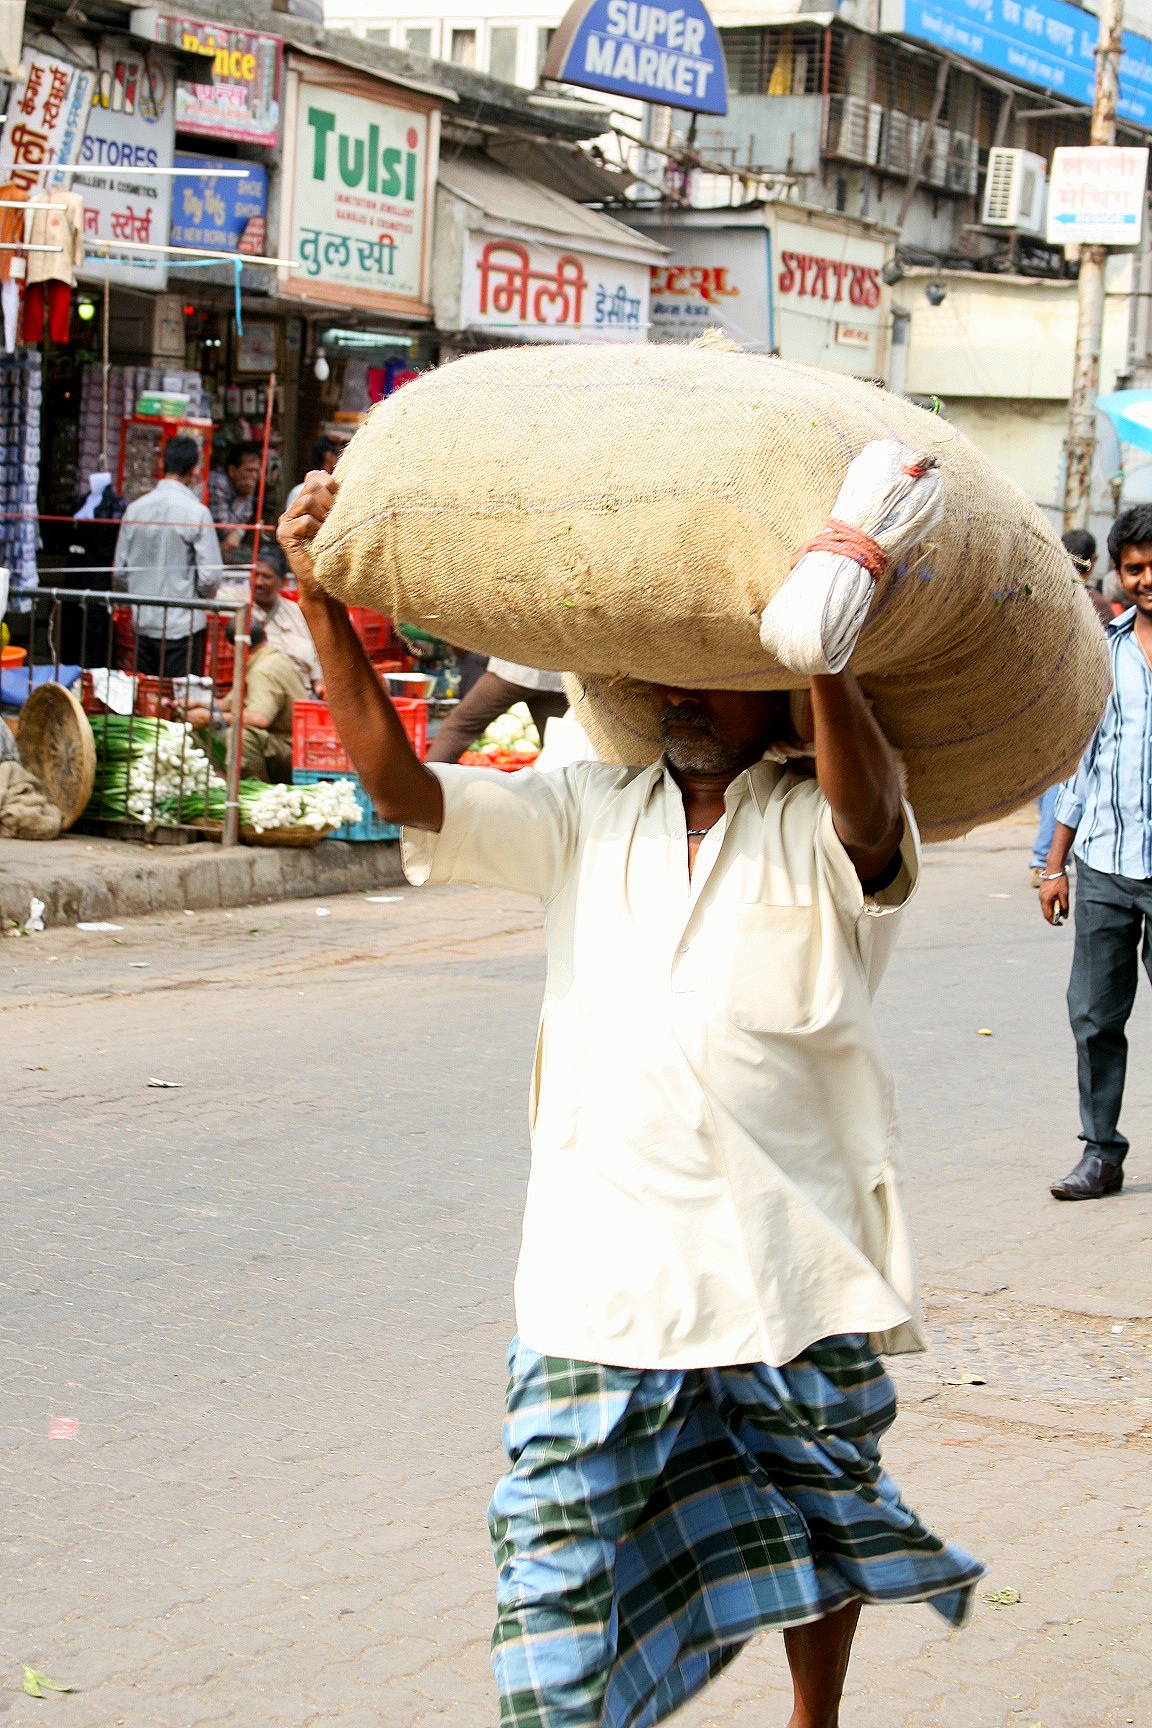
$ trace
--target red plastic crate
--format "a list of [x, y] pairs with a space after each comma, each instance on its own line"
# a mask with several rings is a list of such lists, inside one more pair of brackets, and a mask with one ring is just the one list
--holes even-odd
[[[168, 719], [177, 718], [176, 680], [137, 673], [133, 713], [137, 716]], [[86, 713], [92, 715], [104, 714], [110, 711], [94, 694], [91, 672], [83, 671], [81, 683], [81, 705]]]
[[370, 609], [361, 607], [348, 607], [348, 613], [354, 629], [364, 646], [369, 658], [388, 657], [403, 652], [403, 645], [396, 637], [391, 619]]
[[234, 646], [227, 638], [226, 627], [233, 614], [212, 614], [207, 615], [206, 635], [204, 657], [204, 676], [213, 679], [216, 688], [221, 691], [228, 691], [233, 684], [235, 652]]
[[[323, 771], [340, 771], [354, 774], [355, 770], [339, 738], [327, 704], [319, 701], [296, 701], [293, 713], [293, 768]], [[424, 760], [427, 748], [428, 703], [419, 699], [397, 699], [393, 703], [419, 759]]]

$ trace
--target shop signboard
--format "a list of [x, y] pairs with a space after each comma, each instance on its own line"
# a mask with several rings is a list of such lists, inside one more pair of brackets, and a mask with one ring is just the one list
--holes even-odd
[[[1064, 0], [881, 0], [880, 30], [903, 34], [1089, 107], [1094, 101], [1098, 20], [1093, 12]], [[1119, 76], [1119, 115], [1147, 126], [1152, 124], [1152, 40], [1125, 30]]]
[[880, 273], [886, 260], [884, 242], [817, 224], [796, 223], [777, 217], [771, 226], [775, 345], [786, 359], [864, 376], [877, 376], [884, 361], [882, 337], [885, 295]]
[[[179, 176], [173, 195], [169, 243], [175, 246], [215, 249], [258, 255], [266, 255], [267, 169], [262, 165], [176, 151], [175, 166], [197, 172]], [[220, 170], [241, 167], [248, 169], [244, 179], [220, 178]]]
[[[41, 185], [44, 168], [51, 163], [70, 164], [78, 159], [90, 113], [96, 79], [93, 72], [26, 46], [23, 59], [25, 77], [11, 90], [0, 148], [0, 181], [16, 184], [30, 194]], [[59, 183], [70, 185], [70, 178], [58, 177]]]
[[701, 0], [681, 0], [675, 5], [658, 6], [635, 0], [575, 0], [553, 35], [540, 77], [695, 112], [718, 115], [727, 114], [726, 64], [718, 33]]
[[148, 175], [147, 169], [172, 167], [174, 140], [173, 84], [167, 69], [155, 61], [149, 63], [132, 50], [101, 49], [99, 74], [78, 162], [94, 171], [73, 177], [73, 188], [83, 196], [87, 262], [80, 275], [158, 291], [167, 287], [167, 260], [162, 256], [114, 257], [105, 269], [98, 247], [99, 241], [166, 244], [173, 183], [170, 174]]
[[290, 163], [286, 149], [285, 178], [291, 186], [288, 232], [281, 237], [281, 254], [295, 261], [282, 277], [283, 292], [340, 304], [425, 312], [430, 195], [435, 182], [435, 156], [438, 134], [433, 113], [402, 100], [381, 101], [354, 88], [293, 76], [296, 86]]
[[568, 248], [473, 231], [468, 234], [464, 254], [462, 321], [465, 328], [500, 332], [532, 341], [593, 341], [634, 342], [647, 340], [649, 321], [649, 270], [647, 264], [594, 254], [579, 246]]
[[1058, 147], [1054, 152], [1048, 188], [1046, 239], [1052, 245], [1103, 244], [1136, 248], [1141, 243], [1149, 151], [1145, 147]]
[[273, 147], [279, 143], [283, 42], [279, 37], [229, 26], [162, 14], [143, 8], [133, 13], [133, 29], [146, 32], [153, 40], [204, 55], [205, 75], [202, 82], [178, 82], [176, 88], [176, 129], [182, 132]]
[[651, 267], [650, 339], [656, 342], [688, 342], [712, 326], [724, 329], [744, 350], [769, 353], [772, 347], [769, 239], [763, 227], [725, 228], [716, 227], [648, 228], [643, 231], [669, 248], [670, 259]]

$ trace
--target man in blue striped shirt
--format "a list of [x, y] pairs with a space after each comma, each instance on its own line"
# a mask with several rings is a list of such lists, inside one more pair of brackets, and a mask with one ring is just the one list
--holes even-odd
[[1060, 1201], [1098, 1198], [1120, 1191], [1128, 1142], [1118, 1128], [1127, 1063], [1126, 1025], [1134, 1003], [1140, 958], [1152, 978], [1152, 505], [1140, 505], [1121, 513], [1108, 536], [1108, 550], [1131, 608], [1108, 626], [1114, 686], [1099, 726], [1076, 775], [1061, 788], [1056, 807], [1056, 829], [1040, 884], [1040, 906], [1047, 921], [1058, 924], [1069, 910], [1069, 884], [1065, 866], [1070, 850], [1076, 863], [1075, 944], [1067, 1001], [1077, 1048], [1083, 1155], [1075, 1169], [1050, 1190]]

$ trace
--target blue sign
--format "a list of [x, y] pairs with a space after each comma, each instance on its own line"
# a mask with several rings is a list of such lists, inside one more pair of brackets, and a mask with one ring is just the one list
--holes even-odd
[[[1090, 107], [1094, 101], [1097, 16], [1063, 0], [915, 0], [884, 0], [881, 27], [885, 30], [905, 34], [1032, 85]], [[1152, 126], [1152, 41], [1125, 31], [1120, 69], [1119, 115], [1146, 126]]]
[[[266, 253], [267, 169], [261, 164], [176, 152], [174, 166], [203, 170], [199, 174], [175, 177], [171, 208], [170, 237], [171, 245], [223, 250], [260, 255]], [[219, 178], [219, 169], [248, 168], [245, 178]]]
[[662, 6], [635, 0], [575, 0], [553, 37], [541, 74], [543, 78], [701, 113], [723, 115], [728, 109], [725, 60], [718, 34], [701, 0], [680, 0], [679, 4]]

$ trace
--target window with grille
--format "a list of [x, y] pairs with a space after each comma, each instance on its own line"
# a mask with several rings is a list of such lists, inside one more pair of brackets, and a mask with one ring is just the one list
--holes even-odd
[[720, 29], [720, 36], [724, 50], [730, 91], [736, 94], [800, 95], [820, 93], [825, 32], [817, 27], [805, 26], [796, 28], [746, 28]]
[[490, 31], [489, 58], [489, 71], [492, 76], [508, 82], [515, 82], [517, 65], [518, 33], [517, 26], [493, 26]]

